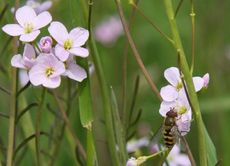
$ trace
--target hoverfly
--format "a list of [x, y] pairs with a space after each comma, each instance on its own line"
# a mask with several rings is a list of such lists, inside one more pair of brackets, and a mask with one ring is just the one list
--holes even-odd
[[169, 109], [171, 110], [166, 113], [166, 117], [164, 121], [163, 132], [164, 143], [167, 148], [171, 149], [174, 145], [176, 142], [176, 138], [175, 138], [177, 135], [177, 128], [176, 124], [177, 112], [174, 111], [174, 109]]

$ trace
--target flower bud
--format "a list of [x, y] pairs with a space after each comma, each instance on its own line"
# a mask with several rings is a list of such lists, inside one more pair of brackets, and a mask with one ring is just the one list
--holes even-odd
[[46, 37], [42, 37], [40, 40], [39, 44], [40, 48], [43, 53], [50, 53], [52, 49], [52, 46], [53, 42], [51, 37], [49, 36], [44, 36]]

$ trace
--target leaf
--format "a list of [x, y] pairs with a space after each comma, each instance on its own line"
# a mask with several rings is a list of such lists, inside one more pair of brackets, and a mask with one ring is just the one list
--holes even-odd
[[[79, 87], [80, 91], [79, 96], [79, 105], [80, 115], [80, 119], [82, 126], [90, 130], [91, 130], [93, 118], [92, 105], [92, 100], [91, 96], [90, 85], [89, 74], [86, 75], [88, 75], [88, 78], [84, 80], [84, 81], [80, 83]], [[88, 65], [87, 60], [81, 60], [81, 66], [84, 67], [87, 72], [88, 73]]]
[[203, 123], [203, 127], [205, 136], [206, 145], [207, 159], [208, 165], [210, 166], [214, 165], [218, 162], [216, 153], [216, 149], [210, 137], [204, 124]]

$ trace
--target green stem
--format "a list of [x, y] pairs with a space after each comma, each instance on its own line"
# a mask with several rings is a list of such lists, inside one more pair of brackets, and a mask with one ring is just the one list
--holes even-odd
[[94, 144], [93, 134], [91, 130], [87, 130], [87, 166], [98, 166], [98, 162], [96, 157], [96, 153], [95, 149]]
[[120, 165], [120, 162], [117, 153], [115, 137], [114, 129], [113, 128], [112, 117], [111, 106], [109, 89], [108, 85], [106, 81], [104, 72], [102, 66], [98, 51], [96, 45], [96, 44], [92, 36], [91, 26], [91, 22], [92, 6], [93, 2], [94, 1], [90, 0], [90, 8], [89, 14], [90, 14], [88, 18], [89, 22], [89, 27], [90, 37], [89, 42], [91, 53], [95, 66], [96, 73], [98, 74], [98, 79], [102, 94], [103, 106], [105, 116], [106, 130], [108, 140], [109, 148], [113, 163], [113, 165]]
[[[8, 140], [7, 157], [7, 166], [12, 166], [13, 164], [13, 157], [15, 142], [15, 122], [17, 114], [17, 100], [16, 96], [17, 92], [17, 70], [16, 68], [12, 68], [12, 90], [10, 104], [9, 122], [8, 136]], [[13, 53], [16, 54], [17, 54], [18, 49], [17, 46], [17, 39], [15, 36], [14, 41], [14, 48]], [[15, 9], [17, 9], [19, 5], [19, 0], [16, 0], [15, 3]]]
[[192, 27], [192, 59], [190, 71], [192, 75], [194, 67], [195, 59], [195, 15], [194, 8], [194, 4], [193, 0], [191, 0], [191, 14], [190, 12]]
[[198, 99], [195, 91], [191, 73], [190, 72], [189, 68], [183, 48], [178, 29], [175, 17], [174, 16], [173, 6], [171, 0], [164, 0], [164, 2], [167, 14], [171, 28], [171, 30], [173, 35], [174, 45], [176, 49], [179, 53], [181, 64], [180, 64], [183, 75], [184, 73], [184, 78], [186, 82], [189, 96], [191, 102], [191, 106], [194, 114], [195, 115], [195, 119], [197, 123], [198, 131], [198, 143], [199, 151], [200, 165], [205, 166], [207, 165], [206, 152], [206, 148], [204, 131], [203, 122], [200, 110]]
[[40, 132], [41, 120], [42, 116], [43, 106], [45, 99], [45, 94], [46, 90], [43, 86], [41, 97], [41, 99], [39, 105], [38, 111], [36, 117], [37, 118], [36, 121], [36, 129], [35, 138], [36, 150], [37, 166], [40, 166], [41, 165], [40, 154]]

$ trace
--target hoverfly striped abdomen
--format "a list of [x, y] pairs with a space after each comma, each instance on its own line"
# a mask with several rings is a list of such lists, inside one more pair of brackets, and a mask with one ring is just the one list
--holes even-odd
[[167, 111], [166, 117], [164, 121], [164, 125], [163, 134], [165, 146], [168, 148], [172, 148], [174, 146], [175, 142], [175, 132], [176, 122], [177, 112], [174, 111], [174, 109], [171, 109], [168, 113]]

